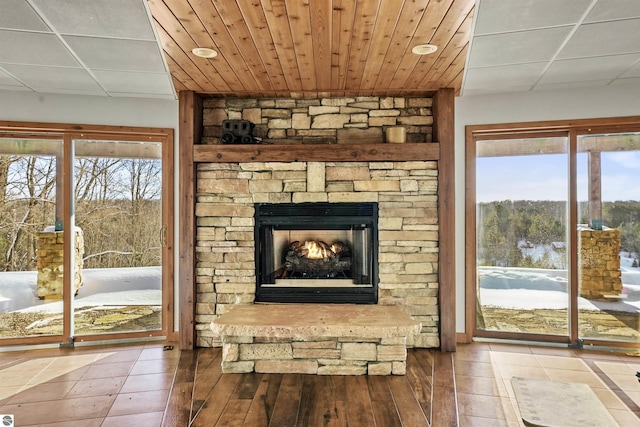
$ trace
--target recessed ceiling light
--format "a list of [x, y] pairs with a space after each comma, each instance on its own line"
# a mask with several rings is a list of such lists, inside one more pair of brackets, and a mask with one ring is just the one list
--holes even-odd
[[192, 48], [192, 53], [197, 56], [199, 57], [206, 58], [213, 58], [217, 56], [217, 52], [211, 48], [197, 47], [193, 49]]
[[412, 48], [412, 53], [416, 54], [417, 55], [426, 55], [434, 53], [437, 49], [437, 46], [430, 44], [420, 44], [422, 45], [417, 45]]

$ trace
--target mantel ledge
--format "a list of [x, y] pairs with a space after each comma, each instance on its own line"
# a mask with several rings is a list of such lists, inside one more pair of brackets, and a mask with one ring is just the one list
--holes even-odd
[[195, 163], [236, 162], [289, 162], [322, 161], [353, 162], [366, 161], [437, 161], [440, 157], [440, 145], [437, 141], [429, 143], [409, 143], [397, 144], [387, 143], [345, 144], [222, 144], [202, 144], [193, 146], [193, 159]]

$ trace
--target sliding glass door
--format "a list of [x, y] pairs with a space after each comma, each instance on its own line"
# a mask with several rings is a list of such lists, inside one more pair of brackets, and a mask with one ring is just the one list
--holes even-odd
[[62, 303], [55, 302], [60, 299], [63, 287], [64, 264], [63, 239], [49, 239], [48, 229], [54, 230], [56, 221], [62, 218], [62, 195], [61, 187], [63, 142], [60, 136], [50, 135], [51, 139], [13, 138], [0, 138], [0, 339], [11, 339], [27, 337], [43, 337], [56, 341], [63, 333]]
[[609, 133], [601, 134], [580, 135], [577, 140], [578, 236], [577, 252], [578, 256], [577, 274], [578, 284], [578, 334], [583, 340], [612, 341], [635, 343], [640, 342], [640, 187], [638, 181], [640, 174], [640, 133]]
[[467, 325], [473, 336], [557, 342], [564, 342], [578, 347], [591, 344], [636, 347], [640, 344], [640, 187], [637, 182], [640, 175], [640, 124], [631, 119], [604, 119], [601, 124], [589, 121], [480, 126], [468, 128], [467, 157], [467, 237]]
[[75, 223], [74, 236], [76, 261], [74, 265], [77, 291], [74, 301], [74, 336], [111, 333], [157, 331], [162, 329], [162, 249], [166, 242], [166, 232], [163, 228], [162, 201], [162, 145], [157, 142], [94, 140], [73, 140], [75, 151], [73, 166], [74, 186], [73, 204]]
[[493, 331], [514, 334], [538, 334], [568, 336], [567, 224], [568, 214], [568, 137], [550, 135], [546, 137], [503, 139], [490, 139], [477, 142], [475, 157], [476, 178], [475, 183], [477, 302], [476, 318], [478, 331]]
[[128, 129], [100, 127], [81, 133], [75, 131], [79, 126], [54, 132], [38, 128], [13, 130], [11, 124], [0, 124], [0, 345], [54, 343], [71, 344], [75, 342], [169, 335], [173, 329], [172, 240], [172, 133], [139, 128]]

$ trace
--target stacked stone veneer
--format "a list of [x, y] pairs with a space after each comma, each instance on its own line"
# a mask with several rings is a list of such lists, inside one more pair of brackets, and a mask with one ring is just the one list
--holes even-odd
[[[196, 204], [196, 278], [197, 289], [196, 318], [197, 346], [222, 346], [222, 339], [209, 328], [211, 322], [236, 304], [250, 304], [254, 302], [256, 284], [254, 250], [254, 203], [345, 202], [379, 202], [379, 304], [399, 306], [422, 325], [420, 333], [407, 336], [406, 345], [410, 347], [439, 347], [438, 279], [437, 161], [413, 161], [408, 162], [371, 162], [203, 163], [197, 165]], [[337, 348], [323, 348], [324, 345], [343, 345], [338, 339], [329, 344], [324, 341], [290, 344], [299, 351], [321, 351], [329, 353]], [[377, 341], [371, 343], [371, 347], [389, 344]]]
[[269, 373], [294, 373], [328, 375], [404, 375], [406, 371], [406, 337], [393, 337], [376, 339], [352, 337], [298, 339], [262, 337], [246, 337], [224, 336], [222, 371], [226, 373], [244, 373], [248, 372]]
[[[64, 285], [63, 281], [64, 269], [64, 231], [44, 231], [37, 233], [37, 297], [47, 299], [61, 299], [63, 296]], [[74, 268], [74, 287], [76, 294], [83, 282], [82, 276], [84, 249], [84, 242], [83, 233], [81, 229], [76, 228], [74, 235], [75, 239]]]
[[619, 296], [622, 291], [622, 284], [620, 264], [620, 251], [621, 243], [620, 230], [616, 229], [599, 230], [581, 229], [578, 233], [578, 241], [579, 255], [578, 266], [580, 286], [580, 295], [586, 298], [599, 299], [608, 296]]
[[247, 120], [255, 124], [254, 136], [263, 142], [278, 143], [340, 143], [349, 144], [365, 142], [385, 142], [385, 129], [391, 126], [401, 126], [406, 129], [407, 143], [432, 142], [432, 98], [380, 97], [354, 97], [348, 98], [303, 99], [206, 99], [203, 103], [203, 133], [202, 144], [219, 144], [222, 133], [222, 120], [239, 119]]
[[402, 375], [406, 373], [406, 336], [420, 331], [420, 324], [396, 306], [347, 305], [335, 304], [325, 306], [315, 312], [309, 304], [289, 304], [285, 306], [267, 304], [238, 306], [212, 323], [211, 329], [223, 336], [222, 363], [222, 373], [244, 373], [248, 372], [321, 374], [338, 375]]

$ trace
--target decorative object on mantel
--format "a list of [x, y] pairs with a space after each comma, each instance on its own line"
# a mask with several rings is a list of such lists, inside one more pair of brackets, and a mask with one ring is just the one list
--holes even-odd
[[392, 126], [386, 128], [386, 143], [406, 143], [406, 128], [401, 126]]
[[221, 138], [221, 142], [224, 144], [232, 144], [236, 143], [251, 144], [258, 142], [253, 136], [253, 130], [255, 126], [254, 124], [247, 120], [224, 120], [222, 123], [222, 128], [223, 132]]

